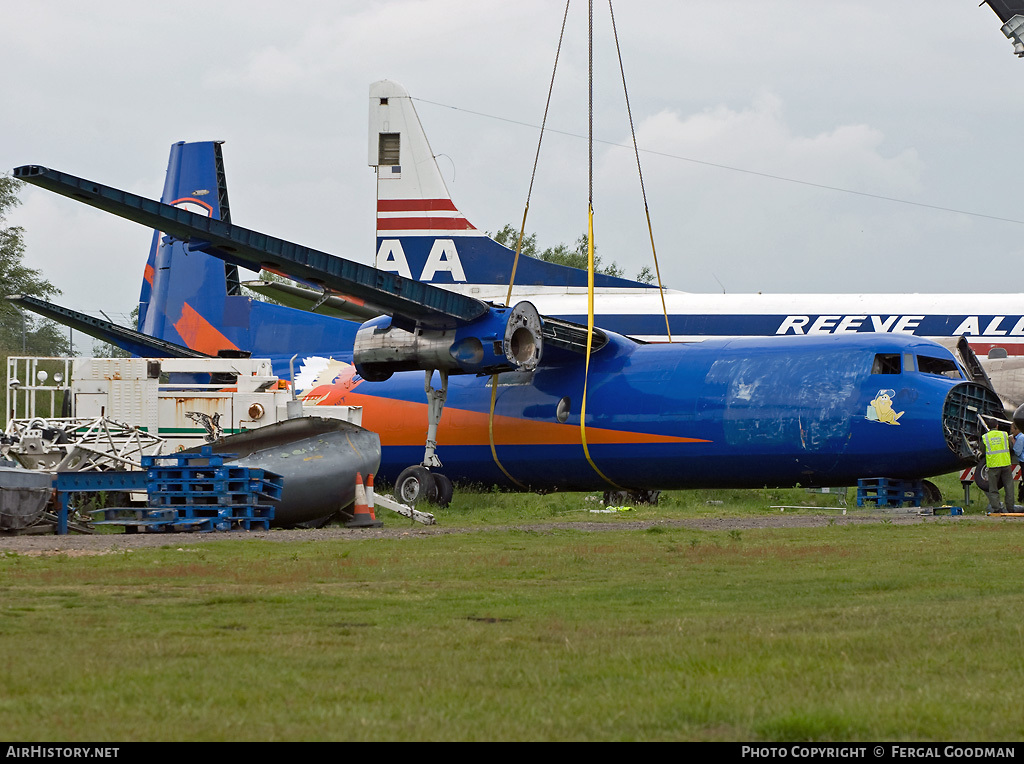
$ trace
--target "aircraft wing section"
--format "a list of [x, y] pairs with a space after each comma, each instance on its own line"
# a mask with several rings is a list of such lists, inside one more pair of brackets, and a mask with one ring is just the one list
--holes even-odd
[[[296, 284], [267, 281], [249, 281], [242, 284], [246, 288], [271, 298], [288, 307], [335, 316], [346, 320], [365, 321], [380, 315], [380, 311], [373, 311], [340, 295], [329, 293], [325, 296], [322, 292]], [[543, 316], [542, 337], [547, 345], [572, 352], [580, 353], [585, 351], [587, 326], [560, 319]], [[595, 329], [594, 347], [599, 348], [607, 342], [607, 337], [601, 329]]]
[[[324, 290], [338, 292], [346, 301], [362, 303], [362, 308], [379, 316], [364, 323], [355, 336], [353, 363], [365, 379], [384, 380], [394, 372], [415, 369], [442, 370], [456, 374], [491, 374], [511, 370], [532, 370], [540, 364], [545, 343], [554, 351], [547, 363], [574, 363], [587, 350], [587, 327], [540, 316], [533, 304], [523, 301], [512, 307], [494, 306], [474, 298], [363, 265], [231, 224], [40, 166], [26, 165], [13, 170], [16, 178], [155, 229], [186, 243], [186, 249], [205, 252], [235, 265], [268, 270], [312, 283]], [[595, 352], [607, 343], [607, 334], [595, 328], [592, 347]]]
[[158, 339], [142, 333], [48, 302], [26, 295], [9, 295], [7, 299], [30, 311], [100, 340], [121, 348], [137, 356], [153, 358], [206, 358], [211, 356], [174, 343]]
[[16, 178], [155, 229], [187, 243], [190, 249], [207, 252], [235, 265], [281, 272], [363, 300], [382, 312], [395, 316], [396, 323], [449, 328], [478, 319], [488, 313], [488, 306], [479, 300], [386, 272], [264, 234], [40, 166], [26, 165], [13, 170]]

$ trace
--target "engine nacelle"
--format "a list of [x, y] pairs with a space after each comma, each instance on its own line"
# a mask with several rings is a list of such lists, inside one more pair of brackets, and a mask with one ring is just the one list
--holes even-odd
[[492, 308], [488, 314], [471, 323], [450, 329], [423, 328], [410, 331], [393, 326], [390, 316], [382, 316], [365, 322], [356, 334], [353, 353], [354, 366], [361, 376], [370, 381], [383, 381], [397, 371], [418, 370], [444, 370], [451, 374], [489, 374], [514, 370], [530, 371], [536, 368], [542, 356], [542, 320], [533, 303], [523, 301], [510, 308]]

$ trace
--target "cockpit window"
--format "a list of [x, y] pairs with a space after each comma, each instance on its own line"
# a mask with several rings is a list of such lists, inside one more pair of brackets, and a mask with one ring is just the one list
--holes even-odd
[[956, 379], [963, 378], [955, 362], [951, 359], [936, 358], [921, 355], [917, 355], [917, 365], [920, 372], [945, 376]]
[[872, 374], [901, 374], [901, 358], [899, 353], [887, 354], [880, 353], [875, 355], [875, 358], [872, 369]]

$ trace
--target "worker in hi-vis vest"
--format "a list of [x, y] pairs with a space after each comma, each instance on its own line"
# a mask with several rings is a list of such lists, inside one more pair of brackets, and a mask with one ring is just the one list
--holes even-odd
[[[985, 433], [982, 438], [988, 475], [988, 489], [986, 493], [989, 500], [989, 513], [1013, 512], [1014, 508], [1013, 491], [1012, 464], [1009, 434], [1001, 430], [992, 429]], [[999, 489], [1004, 488], [1005, 500], [1005, 510], [1000, 507]]]

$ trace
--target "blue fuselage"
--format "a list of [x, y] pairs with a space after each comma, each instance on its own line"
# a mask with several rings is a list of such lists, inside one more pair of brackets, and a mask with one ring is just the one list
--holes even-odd
[[[801, 337], [702, 342], [688, 345], [640, 345], [612, 334], [608, 345], [593, 356], [586, 386], [586, 435], [590, 458], [584, 452], [580, 422], [585, 370], [582, 362], [545, 366], [531, 373], [501, 373], [491, 419], [491, 376], [452, 376], [437, 441], [444, 474], [457, 481], [493, 485], [589, 490], [608, 486], [674, 488], [783, 485], [845, 485], [864, 477], [922, 477], [956, 470], [962, 463], [948, 443], [944, 420], [950, 392], [967, 389], [995, 414], [998, 400], [962, 380], [951, 354], [936, 343], [905, 336]], [[383, 449], [381, 475], [393, 480], [401, 470], [422, 460], [427, 416], [422, 372], [402, 372], [383, 382], [352, 381], [350, 366], [346, 384], [310, 392], [322, 402], [363, 405], [364, 425], [380, 433]], [[947, 368], [957, 379], [926, 371], [921, 368]]]

